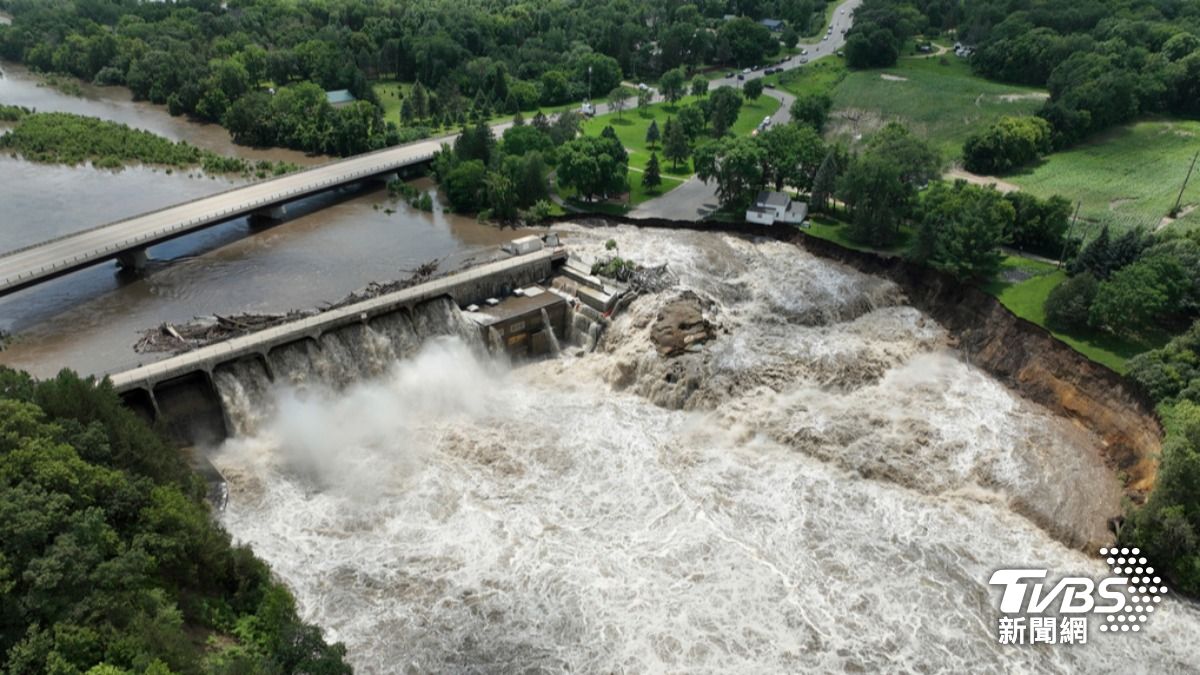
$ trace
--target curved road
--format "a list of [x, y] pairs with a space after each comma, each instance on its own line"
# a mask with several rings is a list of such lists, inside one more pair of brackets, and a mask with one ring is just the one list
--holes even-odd
[[[638, 205], [628, 215], [635, 217], [650, 217], [681, 220], [700, 220], [718, 208], [715, 183], [706, 183], [693, 176], [681, 185], [661, 196]], [[847, 0], [835, 9], [831, 23], [833, 30], [828, 39], [809, 43], [801, 42], [799, 46], [808, 50], [807, 56], [794, 56], [778, 66], [788, 69], [804, 67], [799, 60], [805, 58], [810, 63], [818, 59], [835, 54], [845, 44], [845, 37], [841, 31], [849, 29], [853, 22], [853, 13], [863, 0]], [[772, 124], [782, 124], [790, 121], [790, 108], [795, 96], [779, 89], [764, 89], [764, 93], [781, 101], [781, 106], [772, 117]], [[713, 87], [726, 86], [740, 87], [740, 82], [735, 78], [716, 79], [711, 82]], [[758, 70], [744, 76], [748, 79], [763, 78], [762, 70]]]

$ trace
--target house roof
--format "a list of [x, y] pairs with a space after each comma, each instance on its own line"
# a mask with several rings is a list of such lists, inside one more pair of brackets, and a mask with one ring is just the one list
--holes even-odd
[[783, 23], [781, 20], [768, 18], [764, 18], [759, 21], [759, 23], [769, 28], [773, 29], [782, 27]]
[[786, 208], [790, 202], [790, 197], [783, 193], [772, 191], [762, 191], [757, 196], [755, 202], [755, 206], [768, 207], [782, 207]]
[[327, 101], [331, 104], [341, 104], [354, 102], [356, 99], [347, 89], [328, 91], [326, 93]]

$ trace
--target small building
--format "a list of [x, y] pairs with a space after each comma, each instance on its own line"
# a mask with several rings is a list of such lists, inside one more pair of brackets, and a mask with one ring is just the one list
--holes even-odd
[[784, 26], [783, 21], [777, 19], [767, 18], [759, 20], [759, 23], [767, 28], [772, 32], [779, 32], [783, 30]]
[[745, 218], [749, 222], [767, 225], [772, 225], [777, 222], [800, 224], [807, 218], [807, 206], [805, 202], [794, 201], [785, 193], [773, 191], [763, 191], [758, 194], [753, 204], [746, 212]]
[[349, 90], [341, 89], [343, 90], [326, 91], [326, 97], [327, 101], [332, 107], [337, 108], [343, 107], [356, 101], [356, 99]]

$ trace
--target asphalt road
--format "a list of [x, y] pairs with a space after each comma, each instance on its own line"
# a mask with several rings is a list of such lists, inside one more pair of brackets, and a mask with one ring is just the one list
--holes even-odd
[[[633, 209], [629, 215], [636, 217], [651, 217], [682, 220], [700, 220], [718, 208], [715, 183], [707, 184], [693, 176], [678, 187], [657, 198], [644, 202]], [[794, 56], [776, 67], [790, 68], [805, 67], [799, 60], [806, 59], [810, 63], [827, 56], [833, 55], [845, 45], [845, 37], [842, 31], [849, 29], [853, 22], [853, 12], [863, 0], [848, 0], [836, 8], [831, 23], [833, 30], [826, 41], [819, 39], [813, 43], [801, 42], [799, 46], [807, 50], [809, 54]], [[780, 107], [772, 117], [772, 124], [783, 124], [790, 121], [790, 108], [795, 96], [779, 89], [764, 89], [764, 93], [781, 101]], [[725, 85], [739, 87], [742, 83], [734, 77], [713, 80], [710, 85], [714, 88]], [[762, 69], [743, 76], [748, 80], [763, 77]]]
[[[456, 135], [447, 135], [333, 162], [281, 177], [266, 180], [70, 235], [5, 254], [0, 255], [0, 295], [84, 267], [115, 257], [119, 252], [141, 248], [274, 204], [407, 165], [435, 153], [443, 142], [452, 142]], [[698, 220], [716, 207], [715, 186], [705, 184], [694, 177], [662, 197], [645, 203], [633, 211], [633, 215]], [[845, 43], [842, 31], [851, 25], [853, 11], [863, 0], [848, 0], [835, 10], [832, 22], [833, 30], [827, 39], [800, 45], [808, 50], [807, 56], [796, 56], [781, 64], [785, 68], [801, 67], [800, 58], [807, 58], [809, 62], [835, 53]], [[774, 123], [786, 123], [790, 118], [791, 95], [779, 90], [766, 90], [767, 94], [781, 100], [781, 106], [772, 118]], [[714, 80], [712, 86], [739, 86], [741, 82], [734, 77]], [[492, 126], [498, 134], [511, 125], [511, 121]], [[744, 75], [747, 80], [762, 77], [762, 70]], [[597, 113], [609, 112], [609, 104], [597, 104]]]

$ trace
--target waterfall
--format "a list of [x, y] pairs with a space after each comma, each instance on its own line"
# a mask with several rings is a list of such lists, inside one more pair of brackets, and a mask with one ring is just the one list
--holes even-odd
[[270, 351], [265, 364], [260, 360], [246, 359], [219, 366], [214, 373], [214, 382], [234, 432], [241, 435], [254, 433], [263, 418], [273, 412], [274, 389], [285, 385], [302, 393], [314, 387], [342, 390], [358, 382], [385, 374], [400, 360], [410, 357], [428, 340], [441, 336], [457, 336], [474, 349], [484, 348], [477, 326], [463, 317], [453, 300], [443, 297], [416, 305], [411, 311], [402, 309], [361, 324], [345, 326], [320, 335], [317, 339], [304, 339], [276, 347]]
[[557, 358], [561, 351], [559, 342], [552, 325], [548, 314], [545, 308], [541, 308], [541, 315], [543, 322], [543, 326], [548, 335], [549, 344], [552, 355]]

